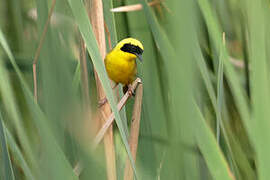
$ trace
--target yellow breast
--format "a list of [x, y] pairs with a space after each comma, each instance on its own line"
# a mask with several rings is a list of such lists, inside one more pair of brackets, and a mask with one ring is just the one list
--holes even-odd
[[118, 50], [114, 50], [109, 53], [108, 54], [105, 59], [105, 65], [108, 75], [110, 79], [117, 83], [120, 83], [126, 85], [132, 83], [135, 78], [137, 72], [136, 65], [136, 56], [130, 53], [128, 53]]

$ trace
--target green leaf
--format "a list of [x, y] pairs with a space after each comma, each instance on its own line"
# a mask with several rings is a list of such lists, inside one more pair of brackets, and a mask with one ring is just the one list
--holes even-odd
[[73, 87], [75, 91], [79, 88], [80, 78], [80, 72], [81, 74], [80, 69], [80, 62], [78, 61], [75, 72], [73, 77], [72, 86]]
[[[0, 88], [3, 98], [3, 102], [5, 106], [6, 110], [10, 116], [13, 123], [17, 131], [24, 150], [31, 163], [34, 166], [36, 164], [31, 147], [29, 140], [28, 140], [24, 125], [22, 122], [21, 115], [18, 109], [18, 106], [16, 101], [14, 97], [15, 97], [11, 85], [11, 81], [8, 75], [8, 72], [3, 64], [3, 61], [1, 61], [0, 70]], [[0, 28], [0, 43], [3, 47], [8, 56], [13, 58], [8, 46], [4, 37], [4, 35]], [[12, 62], [13, 63], [15, 63], [14, 58]]]
[[[137, 62], [138, 75], [142, 80], [144, 88], [143, 103], [142, 109], [140, 133], [141, 137], [139, 140], [138, 151], [136, 161], [137, 164], [139, 164], [140, 177], [142, 179], [153, 179], [158, 175], [156, 169], [159, 169], [161, 161], [164, 156], [164, 150], [165, 148], [155, 141], [153, 140], [157, 137], [162, 139], [166, 139], [167, 137], [168, 124], [165, 120], [168, 116], [166, 107], [164, 100], [163, 93], [163, 88], [167, 87], [161, 80], [161, 71], [159, 67], [162, 67], [163, 60], [157, 52], [156, 45], [153, 40], [152, 33], [145, 15], [145, 11], [139, 11], [132, 13], [126, 13], [129, 30], [129, 36], [137, 39], [141, 41], [145, 49], [143, 56], [143, 62]], [[125, 5], [133, 5], [137, 3], [137, 0], [129, 0]], [[130, 109], [132, 108], [130, 105]], [[152, 113], [157, 112], [159, 113]]]
[[267, 27], [269, 16], [268, 9], [264, 9], [266, 8], [268, 3], [263, 1], [259, 1], [255, 3], [254, 1], [247, 1], [246, 7], [249, 12], [247, 16], [248, 20], [249, 35], [250, 49], [250, 63], [252, 71], [251, 70], [250, 76], [251, 96], [252, 118], [254, 135], [253, 140], [254, 146], [258, 160], [258, 171], [259, 179], [264, 180], [269, 179], [270, 175], [269, 167], [270, 163], [269, 150], [270, 152], [270, 144], [265, 142], [265, 139], [270, 139], [270, 133], [269, 128], [270, 124], [269, 119], [270, 115], [269, 106], [270, 108], [269, 67], [269, 56], [267, 56], [267, 47], [269, 47], [269, 41], [267, 44], [267, 39], [269, 36], [269, 30]]
[[[54, 173], [54, 177], [52, 178], [60, 179], [58, 178], [71, 179], [78, 179], [73, 172], [73, 170], [71, 166], [67, 160], [63, 152], [57, 143], [54, 137], [53, 136], [51, 131], [48, 126], [47, 121], [44, 114], [43, 113], [35, 102], [34, 98], [25, 81], [22, 74], [17, 65], [13, 56], [3, 35], [1, 31], [0, 29], [0, 42], [8, 56], [18, 76], [28, 105], [31, 110], [30, 113], [32, 114], [35, 125], [38, 127], [40, 135], [43, 140], [44, 144], [46, 144], [47, 149], [43, 150], [47, 153], [49, 159], [55, 160], [53, 166], [58, 168], [59, 169], [53, 168], [50, 169], [55, 172]], [[35, 170], [38, 171], [37, 167], [35, 167]], [[41, 171], [40, 173], [46, 173], [42, 171]]]
[[[222, 52], [224, 51], [221, 51], [221, 52], [218, 65], [218, 71], [217, 92], [217, 123], [217, 129], [216, 127], [217, 135], [217, 139], [218, 145], [220, 142], [220, 129], [221, 119], [221, 115], [223, 100], [223, 56]], [[220, 47], [223, 48], [223, 47], [224, 46]]]
[[213, 14], [210, 4], [208, 0], [199, 0], [198, 3], [201, 10], [205, 19], [210, 34], [210, 38], [212, 39], [214, 47], [217, 49], [220, 54], [223, 54], [225, 60], [227, 61], [224, 61], [224, 71], [225, 75], [228, 79], [228, 82], [230, 87], [238, 109], [241, 117], [249, 135], [252, 137], [252, 124], [250, 120], [250, 116], [247, 98], [247, 96], [242, 86], [241, 86], [239, 78], [238, 78], [234, 68], [230, 62], [228, 61], [229, 57], [228, 53], [226, 49], [227, 48], [221, 48], [223, 43], [222, 38], [222, 33], [219, 26], [217, 21]]
[[6, 180], [15, 180], [15, 179], [12, 166], [10, 159], [10, 158], [7, 145], [6, 137], [5, 132], [3, 126], [1, 110], [0, 112], [0, 141], [1, 147], [0, 145], [0, 150], [2, 153], [1, 158], [3, 162], [2, 167], [3, 167], [2, 172], [3, 170], [3, 174], [2, 178]]
[[25, 160], [25, 159], [22, 153], [11, 134], [4, 124], [3, 123], [4, 129], [5, 131], [7, 136], [7, 140], [8, 146], [9, 146], [13, 156], [19, 163], [19, 164], [23, 171], [28, 180], [33, 180], [35, 179], [32, 173], [30, 168]]
[[116, 123], [118, 127], [124, 144], [133, 168], [135, 176], [137, 176], [136, 170], [135, 168], [135, 164], [131, 154], [127, 139], [124, 128], [124, 126], [119, 114], [110, 84], [104, 65], [100, 55], [98, 47], [97, 42], [93, 33], [91, 25], [89, 21], [87, 13], [83, 4], [81, 0], [78, 1], [74, 0], [68, 0], [69, 3], [77, 24], [84, 40], [86, 44], [87, 49], [90, 55], [95, 68], [97, 72], [99, 78], [104, 89], [105, 93], [110, 105], [115, 116]]
[[209, 127], [208, 128], [204, 118], [201, 113], [198, 107], [197, 107], [196, 111], [197, 121], [198, 124], [196, 125], [197, 129], [195, 136], [196, 136], [196, 141], [201, 152], [204, 158], [212, 176], [214, 179], [223, 180], [233, 180], [233, 178], [231, 172], [229, 171], [229, 167], [220, 149], [219, 148], [215, 138]]

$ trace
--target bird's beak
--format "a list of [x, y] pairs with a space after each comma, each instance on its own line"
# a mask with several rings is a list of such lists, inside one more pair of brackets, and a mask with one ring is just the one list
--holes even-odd
[[143, 61], [142, 56], [142, 54], [136, 54], [137, 58], [142, 62]]

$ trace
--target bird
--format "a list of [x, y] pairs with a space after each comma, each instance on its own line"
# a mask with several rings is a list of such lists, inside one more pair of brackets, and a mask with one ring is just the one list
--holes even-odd
[[129, 87], [134, 80], [135, 80], [137, 73], [137, 66], [136, 61], [137, 57], [142, 63], [142, 56], [144, 49], [143, 45], [142, 44], [139, 40], [132, 38], [125, 38], [118, 43], [106, 56], [104, 61], [105, 63], [105, 67], [108, 75], [110, 79], [116, 83], [115, 87], [120, 83], [125, 86]]

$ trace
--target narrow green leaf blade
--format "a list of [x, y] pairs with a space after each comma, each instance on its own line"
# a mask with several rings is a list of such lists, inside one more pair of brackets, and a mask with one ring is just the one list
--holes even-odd
[[[220, 143], [220, 133], [221, 119], [221, 115], [223, 100], [223, 56], [222, 52], [224, 52], [225, 51], [221, 51], [221, 52], [218, 65], [218, 73], [217, 90], [217, 118], [216, 122], [217, 124], [216, 131], [217, 131], [216, 135], [218, 144]], [[223, 48], [222, 46], [221, 48]]]
[[115, 116], [115, 119], [121, 135], [124, 144], [135, 174], [136, 177], [137, 175], [135, 167], [135, 164], [131, 154], [127, 139], [124, 128], [124, 126], [117, 108], [115, 100], [113, 96], [113, 94], [105, 68], [99, 52], [98, 46], [90, 23], [88, 17], [87, 13], [83, 4], [81, 0], [78, 1], [74, 0], [68, 0], [69, 3], [77, 24], [84, 40], [86, 44], [88, 52], [92, 58], [92, 61], [94, 65], [102, 85], [104, 89], [105, 93], [113, 112]]
[[[218, 145], [214, 136], [210, 129], [208, 128], [204, 118], [201, 113], [198, 107], [197, 107], [196, 112], [195, 111], [197, 118], [197, 130], [195, 135], [196, 139], [196, 141], [210, 171], [214, 179], [223, 180], [233, 180], [233, 178], [228, 165], [218, 146]], [[194, 104], [194, 106], [197, 106], [197, 105]]]
[[1, 143], [0, 149], [2, 153], [2, 157], [3, 165], [3, 178], [7, 180], [15, 180], [15, 179], [12, 166], [10, 159], [10, 158], [7, 145], [6, 137], [5, 132], [3, 126], [1, 111], [0, 112], [0, 145]]
[[8, 146], [9, 146], [11, 151], [14, 158], [17, 159], [26, 177], [30, 180], [34, 180], [35, 179], [30, 168], [29, 167], [21, 151], [15, 141], [12, 135], [6, 127], [4, 123], [3, 122], [3, 126], [7, 136], [7, 140]]
[[206, 21], [207, 26], [209, 30], [211, 36], [210, 36], [213, 41], [214, 45], [215, 48], [219, 50], [218, 52], [222, 52], [223, 56], [226, 61], [224, 61], [224, 73], [228, 80], [231, 90], [241, 117], [247, 130], [247, 131], [251, 138], [252, 138], [252, 123], [250, 120], [250, 116], [247, 98], [247, 96], [241, 85], [237, 76], [234, 68], [230, 62], [228, 61], [229, 57], [228, 53], [226, 49], [227, 48], [221, 48], [223, 43], [222, 40], [222, 33], [219, 26], [218, 22], [214, 16], [209, 2], [208, 0], [199, 0], [198, 3], [201, 10]]
[[[2, 46], [7, 54], [11, 62], [11, 63], [15, 70], [20, 80], [21, 85], [25, 96], [25, 98], [33, 116], [34, 121], [33, 121], [38, 128], [41, 135], [41, 137], [48, 145], [48, 147], [55, 147], [53, 148], [48, 148], [48, 152], [55, 161], [54, 164], [58, 163], [62, 171], [60, 172], [59, 172], [55, 169], [54, 169], [61, 178], [70, 179], [78, 179], [78, 178], [74, 173], [72, 168], [70, 164], [67, 160], [65, 155], [62, 150], [57, 143], [47, 123], [49, 121], [47, 121], [45, 116], [38, 105], [35, 101], [33, 95], [29, 89], [25, 80], [24, 79], [22, 74], [18, 67], [7, 43], [5, 39], [1, 30], [0, 28], [0, 42]], [[35, 166], [34, 168], [38, 171], [38, 170]], [[65, 172], [66, 173], [61, 173], [61, 172]]]

